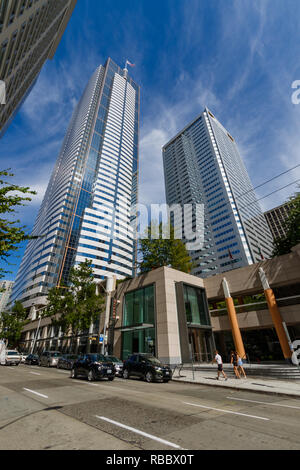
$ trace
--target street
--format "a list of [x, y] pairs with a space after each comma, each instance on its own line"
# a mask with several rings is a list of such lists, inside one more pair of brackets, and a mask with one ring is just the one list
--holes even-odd
[[173, 382], [165, 383], [147, 383], [134, 379], [126, 380], [116, 378], [113, 382], [103, 381], [89, 383], [84, 379], [71, 379], [68, 371], [32, 366], [20, 365], [16, 367], [0, 367], [0, 449], [46, 449], [165, 450], [179, 450], [280, 449], [300, 449], [300, 400], [283, 398], [269, 395], [214, 388], [205, 386]]

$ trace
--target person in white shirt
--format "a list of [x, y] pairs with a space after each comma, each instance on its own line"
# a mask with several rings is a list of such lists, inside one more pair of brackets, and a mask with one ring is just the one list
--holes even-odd
[[227, 379], [227, 377], [223, 370], [223, 365], [222, 358], [216, 349], [215, 353], [215, 357], [213, 361], [214, 362], [216, 362], [218, 367], [218, 374], [217, 379], [218, 381], [221, 372], [226, 381]]

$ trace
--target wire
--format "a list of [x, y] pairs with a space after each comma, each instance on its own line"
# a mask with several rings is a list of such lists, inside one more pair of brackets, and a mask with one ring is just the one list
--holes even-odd
[[271, 195], [284, 189], [300, 181], [300, 179], [298, 179], [293, 182], [286, 185], [258, 199], [255, 198], [255, 201], [252, 202], [247, 204], [247, 206], [237, 207], [240, 209], [242, 209], [248, 207], [248, 206], [258, 202], [259, 201], [270, 196]]
[[257, 186], [253, 187], [253, 189], [246, 191], [246, 192], [236, 196], [238, 198], [243, 196], [254, 190], [263, 186], [268, 183], [293, 170], [299, 167], [300, 167], [300, 163], [295, 166], [275, 176], [268, 180], [263, 183], [262, 183]]

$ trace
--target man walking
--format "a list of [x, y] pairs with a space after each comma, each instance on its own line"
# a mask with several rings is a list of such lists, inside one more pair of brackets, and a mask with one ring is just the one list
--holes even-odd
[[222, 358], [216, 349], [215, 353], [215, 357], [213, 361], [214, 362], [216, 362], [218, 367], [218, 374], [217, 379], [218, 381], [221, 372], [226, 381], [227, 379], [227, 377], [223, 370], [223, 365]]

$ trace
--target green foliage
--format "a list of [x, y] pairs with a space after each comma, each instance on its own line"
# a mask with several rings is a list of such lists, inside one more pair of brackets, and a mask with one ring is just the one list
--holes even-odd
[[170, 225], [170, 231], [168, 225], [163, 226], [162, 222], [157, 226], [152, 227], [152, 236], [151, 233], [151, 225], [147, 229], [147, 234], [148, 238], [141, 239], [139, 245], [139, 251], [142, 256], [142, 261], [138, 264], [142, 273], [147, 272], [153, 269], [163, 266], [168, 266], [181, 271], [188, 273], [190, 272], [193, 266], [191, 259], [182, 240], [174, 239], [174, 229], [172, 225]]
[[16, 347], [21, 337], [23, 327], [30, 321], [26, 319], [27, 313], [23, 306], [21, 302], [17, 301], [10, 312], [2, 312], [0, 321], [2, 330], [1, 333], [1, 338], [8, 340], [8, 345], [13, 348]]
[[273, 257], [282, 255], [290, 253], [293, 247], [300, 243], [300, 193], [297, 193], [290, 201], [292, 204], [292, 208], [288, 218], [284, 224], [286, 232], [286, 236], [279, 238], [275, 239], [273, 243]]
[[[15, 208], [18, 206], [24, 206], [23, 201], [31, 201], [31, 198], [22, 196], [28, 194], [33, 195], [37, 192], [30, 191], [28, 187], [21, 187], [7, 182], [1, 177], [10, 177], [15, 176], [6, 170], [0, 172], [0, 214], [12, 215], [16, 212]], [[7, 220], [7, 218], [0, 217], [0, 259], [6, 261], [12, 251], [16, 251], [20, 242], [33, 238], [25, 232], [25, 226], [19, 226], [20, 220]], [[6, 271], [2, 268], [0, 268], [0, 278], [10, 271]]]
[[93, 272], [91, 265], [91, 261], [86, 260], [77, 267], [72, 268], [70, 274], [70, 283], [68, 287], [56, 288], [52, 288], [48, 294], [48, 303], [46, 308], [43, 312], [43, 316], [52, 316], [52, 325], [60, 327], [65, 334], [70, 331], [73, 336], [77, 335], [81, 331], [88, 329], [91, 323], [95, 322], [104, 306], [104, 297], [102, 291], [97, 295], [97, 287], [94, 281]]

